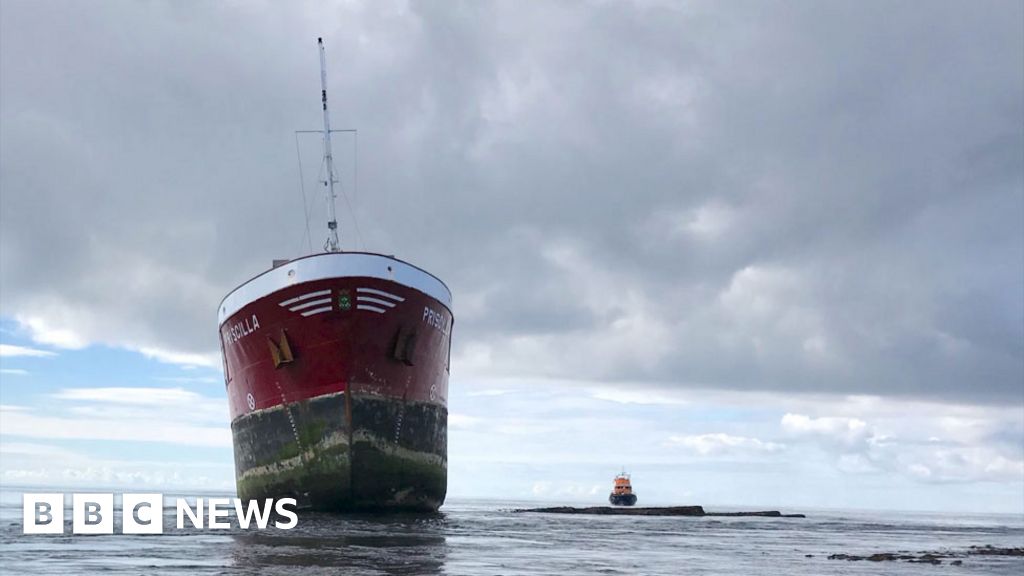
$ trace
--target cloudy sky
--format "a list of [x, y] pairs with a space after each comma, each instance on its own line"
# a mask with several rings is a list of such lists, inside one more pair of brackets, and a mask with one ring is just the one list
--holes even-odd
[[230, 434], [217, 343], [216, 306], [229, 290], [278, 259], [317, 251], [326, 239], [324, 199], [316, 183], [321, 153], [315, 138], [296, 138], [293, 131], [320, 126], [317, 36], [327, 43], [333, 125], [360, 131], [335, 140], [344, 194], [339, 200], [343, 246], [396, 255], [440, 275], [454, 292], [455, 329], [450, 402], [450, 495], [600, 502], [621, 465], [633, 471], [642, 502], [1024, 512], [1024, 5], [1020, 2], [394, 2], [66, 2], [1, 0], [0, 20], [0, 477], [5, 485], [88, 485], [221, 489], [233, 486]]

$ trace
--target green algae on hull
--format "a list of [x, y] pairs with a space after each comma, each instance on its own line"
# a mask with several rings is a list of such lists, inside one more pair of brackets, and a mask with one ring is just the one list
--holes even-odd
[[[447, 411], [441, 406], [377, 397], [355, 397], [351, 405], [352, 425], [347, 421], [344, 395], [340, 392], [245, 415], [233, 422], [238, 496], [243, 499], [295, 497], [301, 506], [325, 510], [386, 510], [435, 511], [444, 501], [447, 483], [446, 440]], [[395, 420], [394, 414], [402, 414], [403, 418]], [[395, 428], [396, 421], [405, 423]]]

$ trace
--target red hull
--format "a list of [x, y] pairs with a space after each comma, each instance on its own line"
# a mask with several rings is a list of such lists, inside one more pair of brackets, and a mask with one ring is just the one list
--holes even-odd
[[[447, 405], [447, 378], [451, 313], [440, 303], [417, 291], [382, 280], [370, 278], [335, 278], [294, 285], [245, 306], [221, 327], [231, 420], [252, 411], [332, 393], [348, 391]], [[280, 302], [316, 292], [329, 292], [331, 310], [305, 317], [282, 306]], [[370, 289], [395, 295], [405, 299], [383, 313], [356, 309], [359, 289]], [[414, 350], [407, 363], [394, 357], [396, 341], [402, 328], [415, 335]], [[280, 347], [283, 333], [296, 359], [293, 363], [275, 367], [272, 346]], [[339, 308], [339, 294], [349, 293], [352, 304], [347, 312]], [[443, 328], [428, 323], [432, 312], [442, 316]]]
[[[443, 501], [444, 491], [432, 470], [429, 490], [416, 483], [409, 470], [425, 466], [446, 468], [447, 391], [452, 317], [443, 284], [419, 269], [385, 256], [346, 253], [319, 255], [291, 262], [240, 287], [222, 303], [220, 332], [235, 448], [239, 494], [243, 497], [273, 497], [288, 494], [310, 494], [311, 503], [329, 502], [331, 507], [387, 506], [389, 502], [418, 502], [418, 507], [435, 508]], [[356, 494], [358, 486], [389, 488], [382, 494]], [[360, 461], [372, 462], [372, 471], [360, 472]], [[387, 476], [393, 467], [402, 481]], [[330, 463], [322, 461], [330, 449]], [[286, 419], [273, 416], [283, 410]]]

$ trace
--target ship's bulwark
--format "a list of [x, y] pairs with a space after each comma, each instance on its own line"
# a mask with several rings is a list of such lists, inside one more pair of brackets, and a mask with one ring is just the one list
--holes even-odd
[[398, 260], [377, 255], [347, 253], [318, 255], [294, 261], [253, 280], [229, 295], [221, 309], [221, 337], [233, 436], [238, 497], [245, 499], [295, 497], [300, 505], [318, 510], [394, 510], [435, 511], [444, 502], [447, 480], [447, 391], [451, 328], [450, 295], [437, 278]]

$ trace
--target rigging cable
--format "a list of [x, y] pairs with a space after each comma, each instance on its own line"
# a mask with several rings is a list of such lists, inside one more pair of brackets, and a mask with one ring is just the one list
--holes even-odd
[[[357, 247], [365, 248], [365, 245], [362, 239], [357, 217], [344, 186], [342, 188], [342, 195], [345, 200], [349, 213], [351, 214], [356, 234], [357, 243]], [[355, 145], [354, 147], [355, 163], [358, 159], [358, 133], [356, 130], [355, 135]]]
[[301, 155], [299, 147], [298, 135], [296, 132], [295, 137], [296, 150], [300, 181], [300, 189], [302, 193], [303, 203], [303, 212], [305, 220], [306, 230], [305, 236], [310, 254], [312, 253], [311, 236], [309, 221], [309, 217], [308, 204], [304, 188], [304, 179], [302, 167]]

